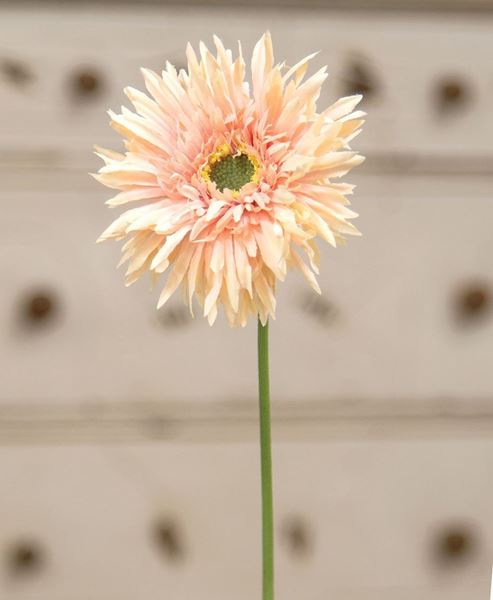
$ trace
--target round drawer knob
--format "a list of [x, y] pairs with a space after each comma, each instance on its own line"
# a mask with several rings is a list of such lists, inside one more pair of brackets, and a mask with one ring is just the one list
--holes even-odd
[[348, 66], [343, 77], [344, 81], [344, 94], [347, 95], [362, 94], [365, 101], [378, 94], [378, 84], [372, 69], [368, 66], [366, 62], [362, 60], [353, 60]]
[[168, 560], [175, 561], [183, 560], [185, 553], [185, 549], [180, 529], [177, 523], [173, 520], [167, 519], [163, 519], [154, 524], [153, 535], [154, 541], [158, 549]]
[[96, 96], [101, 92], [103, 85], [103, 80], [101, 75], [96, 70], [90, 69], [86, 69], [75, 72], [72, 76], [72, 80], [71, 84], [74, 95], [79, 98], [88, 98]]
[[53, 304], [52, 300], [49, 296], [43, 295], [35, 295], [31, 300], [29, 306], [29, 311], [30, 315], [33, 320], [39, 320], [47, 318], [53, 310]]
[[470, 558], [474, 552], [476, 545], [476, 537], [474, 531], [468, 527], [460, 525], [456, 525], [443, 530], [438, 535], [436, 539], [436, 551], [439, 561], [446, 564], [454, 564]]
[[4, 79], [14, 86], [19, 87], [23, 87], [32, 81], [34, 77], [27, 65], [17, 60], [11, 59], [2, 59], [0, 62], [0, 75], [2, 75]]
[[42, 548], [36, 541], [26, 541], [22, 540], [13, 544], [8, 550], [7, 555], [7, 567], [13, 575], [20, 575], [29, 574], [39, 570], [42, 566], [44, 561], [44, 553]]
[[47, 292], [34, 292], [27, 300], [25, 308], [26, 315], [31, 322], [46, 322], [49, 318], [54, 316], [56, 304], [54, 296]]
[[491, 294], [486, 284], [478, 282], [466, 285], [458, 294], [456, 300], [456, 310], [461, 321], [474, 321], [486, 315], [491, 307]]
[[436, 99], [439, 110], [459, 109], [466, 105], [470, 99], [471, 94], [469, 86], [459, 78], [447, 78], [439, 82], [437, 86]]
[[299, 558], [305, 557], [311, 553], [313, 548], [313, 538], [311, 530], [305, 520], [298, 516], [293, 516], [286, 519], [282, 526], [281, 533], [284, 541], [289, 553], [294, 557]]

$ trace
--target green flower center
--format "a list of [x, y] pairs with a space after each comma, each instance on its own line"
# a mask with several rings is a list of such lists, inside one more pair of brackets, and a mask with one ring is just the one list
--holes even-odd
[[232, 155], [230, 154], [220, 159], [210, 166], [209, 178], [213, 181], [221, 192], [226, 188], [235, 191], [239, 191], [244, 185], [253, 181], [256, 173], [256, 167], [247, 154]]

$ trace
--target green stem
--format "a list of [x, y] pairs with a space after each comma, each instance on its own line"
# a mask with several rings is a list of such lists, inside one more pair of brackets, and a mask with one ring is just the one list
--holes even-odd
[[270, 410], [269, 377], [268, 330], [268, 321], [264, 327], [259, 320], [258, 325], [258, 367], [259, 389], [260, 437], [261, 472], [262, 508], [262, 570], [263, 574], [262, 585], [263, 593], [262, 600], [274, 600], [274, 556], [272, 470], [271, 443], [271, 425]]

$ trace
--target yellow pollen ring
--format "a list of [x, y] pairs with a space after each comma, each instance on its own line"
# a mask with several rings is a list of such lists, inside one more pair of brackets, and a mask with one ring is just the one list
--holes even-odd
[[[247, 157], [254, 170], [249, 182], [258, 183], [260, 179], [260, 163], [256, 156], [247, 152], [245, 147], [242, 145], [237, 146], [237, 152], [233, 155], [231, 148], [226, 142], [217, 147], [215, 151], [208, 156], [207, 163], [200, 169], [200, 175], [204, 181], [211, 182], [211, 171], [216, 164], [228, 156], [239, 156], [243, 155]], [[231, 190], [234, 198], [239, 197], [239, 190]]]
[[228, 144], [223, 144], [217, 147], [215, 152], [211, 153], [208, 158], [206, 165], [201, 169], [200, 173], [202, 178], [206, 181], [210, 182], [211, 178], [210, 176], [212, 167], [218, 162], [222, 159], [231, 154], [231, 150]]

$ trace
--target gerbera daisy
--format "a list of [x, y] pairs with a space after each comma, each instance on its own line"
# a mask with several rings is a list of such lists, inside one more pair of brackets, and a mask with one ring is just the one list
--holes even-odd
[[188, 70], [177, 71], [169, 62], [161, 75], [142, 69], [148, 95], [129, 87], [124, 91], [135, 108], [135, 113], [123, 107], [120, 115], [109, 110], [112, 126], [125, 137], [125, 154], [97, 148], [97, 154], [106, 162], [95, 179], [120, 192], [106, 203], [113, 207], [131, 203], [139, 204], [119, 216], [99, 239], [126, 239], [120, 264], [129, 261], [125, 279], [128, 286], [148, 270], [156, 281], [163, 272], [170, 271], [158, 302], [160, 308], [180, 286], [193, 314], [192, 299], [197, 298], [210, 324], [214, 323], [221, 303], [231, 326], [246, 325], [249, 315], [258, 316], [263, 325], [275, 312], [275, 284], [292, 268], [300, 270], [313, 289], [321, 293], [314, 274], [318, 274], [319, 253], [314, 239], [319, 236], [333, 246], [343, 241], [345, 235], [359, 233], [349, 220], [357, 215], [346, 206], [353, 186], [335, 181], [364, 159], [347, 145], [358, 134], [364, 113], [354, 110], [362, 96], [345, 97], [320, 113], [315, 106], [327, 74], [325, 67], [304, 81], [310, 55], [291, 68], [274, 62], [271, 38], [267, 32], [255, 46], [251, 63], [251, 86], [246, 80], [245, 63], [240, 49], [236, 60], [215, 36], [216, 57], [201, 42], [199, 56], [187, 46]]

